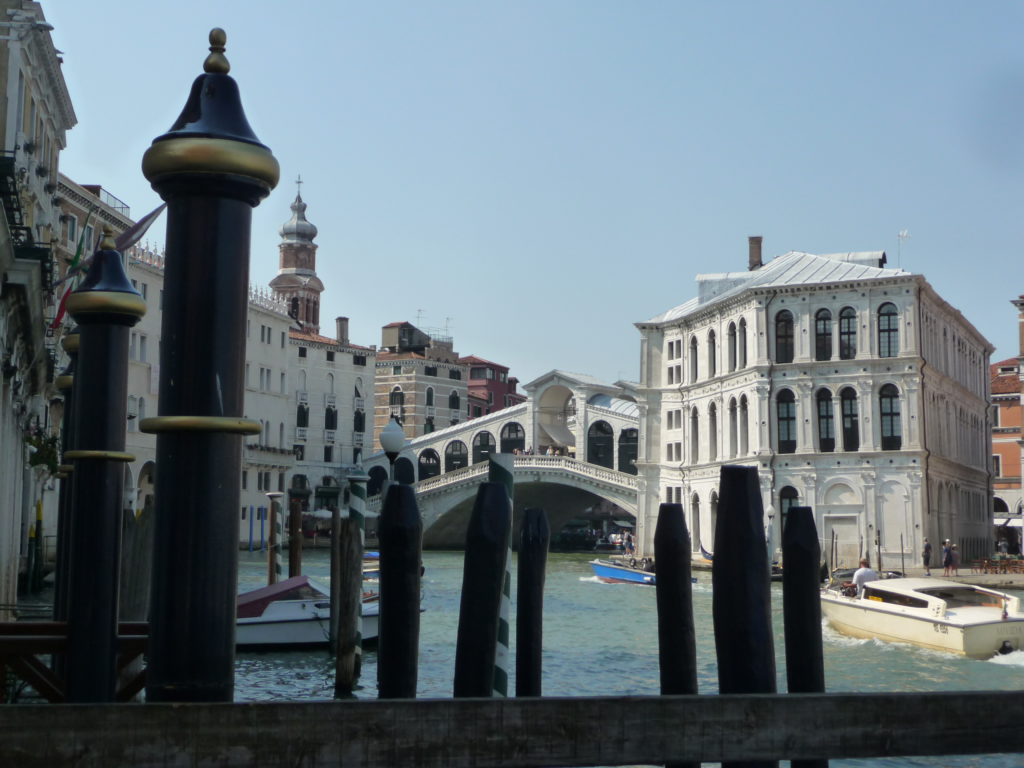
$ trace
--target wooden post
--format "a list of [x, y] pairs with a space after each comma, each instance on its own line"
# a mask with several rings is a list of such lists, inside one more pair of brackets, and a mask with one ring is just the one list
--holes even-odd
[[422, 523], [412, 486], [395, 483], [389, 488], [380, 517], [379, 537], [380, 549], [378, 667], [378, 694], [380, 698], [415, 698], [418, 668], [418, 647], [420, 620]]
[[336, 537], [337, 557], [337, 567], [332, 569], [331, 594], [331, 615], [332, 627], [336, 633], [334, 639], [336, 671], [334, 698], [346, 698], [352, 695], [359, 677], [361, 665], [362, 547], [358, 521], [350, 516], [339, 517], [337, 533], [332, 532], [332, 537]]
[[289, 503], [289, 579], [302, 574], [302, 515], [301, 506], [298, 499], [292, 498]]
[[[770, 570], [764, 538], [764, 516], [757, 467], [727, 466], [721, 467], [719, 504], [715, 535], [715, 554], [712, 567], [713, 591], [712, 607], [719, 674], [719, 689], [722, 694], [776, 692], [776, 674], [770, 600]], [[778, 765], [776, 761], [744, 763], [744, 768], [761, 768]]]
[[542, 692], [543, 605], [547, 553], [549, 548], [550, 529], [544, 509], [526, 509], [523, 515], [518, 554], [517, 585], [516, 652], [516, 697], [541, 696]]
[[77, 447], [63, 456], [75, 464], [71, 511], [75, 521], [68, 553], [70, 567], [67, 596], [68, 645], [66, 659], [66, 700], [71, 703], [115, 701], [119, 581], [124, 472], [123, 463], [135, 459], [124, 451], [127, 398], [128, 348], [130, 328], [145, 314], [146, 304], [127, 278], [109, 227], [105, 227], [103, 239], [81, 286], [68, 297], [67, 310], [80, 326], [80, 350], [74, 390]]
[[[785, 565], [783, 572], [783, 603], [787, 680], [789, 693], [818, 693], [825, 692], [819, 575], [820, 547], [812, 509], [808, 507], [790, 507], [782, 535], [783, 558]], [[792, 760], [791, 768], [827, 768], [829, 760]]]
[[494, 672], [502, 595], [505, 582], [505, 568], [511, 532], [511, 507], [506, 485], [496, 482], [480, 483], [468, 527], [457, 641], [453, 692], [455, 697], [480, 697], [494, 695]]
[[[691, 568], [692, 553], [691, 542], [686, 526], [682, 504], [662, 503], [660, 507], [654, 538], [654, 550], [657, 572], [655, 585], [658, 616], [659, 664], [662, 695], [698, 694], [695, 630], [693, 614]], [[672, 762], [671, 768], [699, 768], [699, 763], [684, 763]]]
[[269, 532], [267, 570], [267, 585], [276, 584], [282, 577], [283, 572], [281, 552], [282, 542], [282, 524], [279, 506], [272, 494], [267, 494], [269, 498]]
[[234, 692], [234, 676], [241, 464], [243, 435], [261, 433], [260, 422], [244, 418], [245, 343], [252, 210], [277, 185], [280, 165], [249, 127], [224, 49], [227, 35], [220, 28], [210, 32], [210, 53], [181, 113], [168, 132], [156, 138], [143, 157], [142, 172], [167, 204], [166, 261], [160, 359], [159, 416], [142, 420], [140, 430], [157, 434], [153, 584], [146, 689], [147, 702], [232, 701]]

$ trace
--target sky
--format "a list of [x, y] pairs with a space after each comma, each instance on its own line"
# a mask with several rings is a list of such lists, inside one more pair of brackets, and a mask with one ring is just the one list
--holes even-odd
[[[279, 228], [288, 218], [300, 175], [308, 219], [319, 228], [317, 270], [327, 289], [321, 299], [321, 333], [333, 335], [335, 316], [348, 316], [354, 344], [380, 344], [380, 326], [403, 319], [426, 329], [448, 329], [457, 350], [507, 365], [523, 384], [557, 367], [613, 381], [639, 379], [640, 337], [635, 325], [693, 297], [696, 274], [747, 269], [747, 236], [763, 235], [765, 259], [793, 250], [820, 253], [885, 250], [891, 265], [921, 274], [995, 346], [992, 361], [1017, 355], [1017, 313], [1009, 301], [1024, 292], [1021, 265], [1024, 176], [1024, 3], [915, 0], [704, 2], [637, 0], [450, 0], [356, 3], [340, 0], [177, 0], [171, 4], [118, 0], [42, 0], [78, 119], [61, 156], [61, 171], [78, 183], [101, 184], [140, 217], [161, 202], [140, 172], [142, 154], [176, 119], [207, 53], [209, 29], [218, 25], [227, 31], [227, 53], [251, 127], [281, 163], [281, 183], [253, 213], [250, 281], [263, 286], [277, 273]], [[163, 242], [162, 221], [149, 232], [151, 242]]]

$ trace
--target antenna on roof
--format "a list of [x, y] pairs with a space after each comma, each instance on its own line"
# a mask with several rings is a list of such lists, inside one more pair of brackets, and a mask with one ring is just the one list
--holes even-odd
[[901, 260], [902, 242], [905, 240], [910, 238], [910, 234], [908, 230], [904, 229], [898, 233], [898, 260], [897, 264], [898, 268], [901, 268]]
[[422, 324], [422, 318], [424, 313], [424, 309], [418, 309], [416, 316], [416, 324], [419, 328]]

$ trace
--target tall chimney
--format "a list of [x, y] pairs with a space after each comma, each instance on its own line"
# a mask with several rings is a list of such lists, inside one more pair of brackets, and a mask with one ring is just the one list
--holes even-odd
[[347, 345], [349, 342], [349, 318], [345, 317], [336, 317], [336, 338], [339, 343]]
[[762, 246], [763, 236], [748, 236], [748, 242], [749, 250], [748, 267], [751, 272], [762, 267]]

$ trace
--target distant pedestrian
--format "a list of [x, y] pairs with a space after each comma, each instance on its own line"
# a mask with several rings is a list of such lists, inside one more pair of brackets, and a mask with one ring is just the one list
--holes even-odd
[[950, 545], [950, 540], [946, 539], [943, 544], [942, 553], [942, 564], [944, 569], [943, 574], [945, 576], [950, 576], [953, 562], [952, 557], [952, 551]]
[[1008, 554], [1008, 541], [1004, 538], [999, 540], [998, 548], [1000, 553], [1004, 556]]
[[932, 551], [932, 547], [928, 539], [929, 538], [924, 538], [922, 558], [923, 556], [923, 564], [926, 576], [930, 576], [930, 563]]
[[959, 576], [960, 553], [959, 552], [956, 544], [952, 544], [950, 552], [951, 560], [952, 575]]
[[625, 552], [628, 556], [634, 554], [634, 542], [633, 537], [631, 533], [627, 532], [624, 539], [625, 547]]

